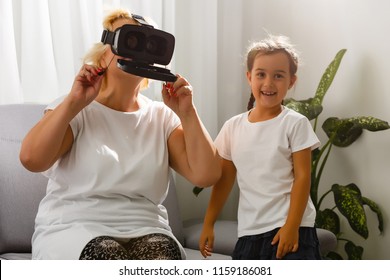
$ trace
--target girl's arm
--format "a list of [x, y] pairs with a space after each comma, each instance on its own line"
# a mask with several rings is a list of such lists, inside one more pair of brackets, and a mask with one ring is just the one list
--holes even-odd
[[213, 248], [214, 238], [214, 225], [231, 191], [235, 181], [236, 175], [236, 169], [232, 161], [221, 159], [222, 171], [222, 175], [218, 182], [213, 186], [211, 195], [209, 203], [206, 214], [204, 220], [203, 227], [199, 242], [199, 248], [201, 253], [204, 257], [211, 256]]
[[295, 252], [298, 250], [299, 236], [299, 229], [303, 215], [307, 205], [310, 193], [311, 165], [311, 147], [291, 154], [293, 158], [294, 182], [292, 188], [290, 200], [290, 206], [286, 222], [273, 239], [272, 244], [275, 244], [279, 242], [276, 257], [279, 259], [283, 258], [288, 252]]

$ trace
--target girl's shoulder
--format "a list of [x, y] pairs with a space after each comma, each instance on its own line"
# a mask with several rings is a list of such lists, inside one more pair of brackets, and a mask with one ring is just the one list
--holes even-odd
[[287, 107], [283, 106], [284, 108], [283, 110], [284, 114], [283, 114], [285, 118], [294, 119], [298, 121], [302, 119], [304, 119], [308, 120], [306, 116], [294, 110]]
[[226, 120], [221, 129], [220, 132], [224, 133], [228, 133], [230, 134], [235, 132], [239, 128], [245, 126], [245, 122], [247, 122], [248, 111], [231, 117], [227, 120]]

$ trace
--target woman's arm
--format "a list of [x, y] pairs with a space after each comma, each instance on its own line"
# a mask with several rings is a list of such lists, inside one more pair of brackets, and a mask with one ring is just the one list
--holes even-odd
[[171, 108], [179, 117], [181, 121], [181, 125], [172, 132], [168, 140], [168, 147], [171, 167], [187, 179], [193, 184], [200, 187], [207, 187], [213, 185], [219, 178], [221, 174], [221, 168], [219, 162], [219, 158], [212, 140], [209, 134], [203, 125], [192, 102], [192, 88], [184, 78], [178, 76], [178, 80], [173, 85], [174, 89], [170, 93], [165, 86], [162, 91], [165, 104]]
[[69, 117], [67, 117], [67, 106], [63, 103], [58, 106], [55, 110], [46, 112], [43, 118], [31, 129], [23, 140], [20, 152], [20, 160], [25, 168], [33, 172], [41, 172], [50, 168], [55, 162], [59, 158], [69, 150], [73, 142], [73, 134], [69, 125], [70, 119], [68, 122]]
[[99, 91], [103, 77], [99, 76], [96, 68], [85, 64], [80, 70], [74, 81], [71, 91], [61, 104], [56, 107], [53, 111], [48, 111], [40, 121], [31, 129], [23, 140], [19, 156], [21, 162], [25, 168], [33, 172], [41, 172], [46, 170], [51, 167], [54, 163], [70, 149], [73, 143], [73, 134], [69, 124], [72, 119], [86, 106], [95, 99]]

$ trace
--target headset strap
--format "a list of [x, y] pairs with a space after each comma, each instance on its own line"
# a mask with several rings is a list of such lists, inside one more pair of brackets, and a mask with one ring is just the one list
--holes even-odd
[[148, 26], [146, 27], [155, 28], [145, 20], [144, 17], [140, 16], [141, 15], [131, 14], [132, 18], [136, 21], [143, 26]]
[[[104, 44], [110, 44], [110, 45], [114, 44], [114, 40], [116, 32], [110, 31], [106, 29], [104, 29], [102, 34], [101, 41]], [[154, 28], [153, 26], [146, 22], [146, 20], [142, 16], [134, 14], [131, 14], [132, 18], [142, 26], [145, 26], [150, 28]]]

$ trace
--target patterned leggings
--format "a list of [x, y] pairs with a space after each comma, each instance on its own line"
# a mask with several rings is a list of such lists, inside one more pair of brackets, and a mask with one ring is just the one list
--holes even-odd
[[181, 252], [178, 245], [175, 240], [168, 236], [163, 234], [156, 233], [134, 238], [127, 242], [122, 242], [108, 236], [102, 236], [92, 239], [84, 248], [80, 256], [80, 260], [181, 260]]

